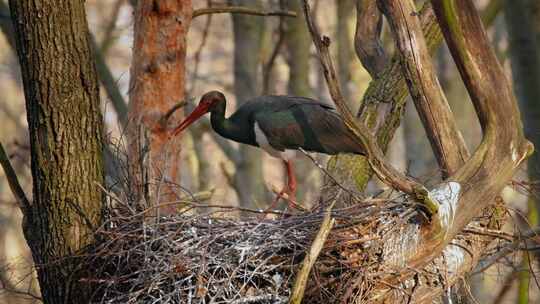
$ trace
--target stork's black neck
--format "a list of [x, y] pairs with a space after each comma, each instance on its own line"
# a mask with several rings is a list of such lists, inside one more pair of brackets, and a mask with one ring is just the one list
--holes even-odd
[[212, 127], [217, 133], [223, 137], [242, 143], [257, 146], [254, 136], [253, 126], [249, 122], [248, 117], [236, 117], [237, 119], [225, 118], [226, 102], [221, 102], [211, 109], [211, 116], [210, 118]]

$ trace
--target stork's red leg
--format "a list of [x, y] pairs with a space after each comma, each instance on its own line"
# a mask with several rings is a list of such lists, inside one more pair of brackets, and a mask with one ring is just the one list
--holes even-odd
[[277, 195], [273, 202], [272, 202], [267, 210], [273, 209], [281, 198], [283, 198], [283, 194], [287, 194], [288, 198], [288, 204], [290, 208], [298, 209], [296, 202], [296, 197], [297, 181], [294, 172], [293, 166], [291, 161], [283, 160], [287, 177], [287, 182], [281, 191]]
[[287, 188], [288, 188], [286, 192], [288, 194], [289, 198], [289, 207], [294, 207], [293, 201], [294, 203], [296, 200], [296, 196], [297, 182], [294, 171], [292, 163], [290, 160], [284, 160], [284, 162], [287, 174]]

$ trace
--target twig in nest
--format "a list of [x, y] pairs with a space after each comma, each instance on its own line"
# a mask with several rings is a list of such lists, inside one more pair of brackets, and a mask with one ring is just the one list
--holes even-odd
[[299, 271], [295, 281], [292, 294], [290, 298], [290, 304], [301, 304], [310, 272], [321, 251], [326, 240], [335, 222], [335, 219], [331, 217], [331, 211], [336, 201], [333, 201], [325, 211], [326, 213], [324, 219], [318, 232], [307, 255], [305, 256], [301, 270]]
[[279, 16], [296, 17], [296, 13], [292, 11], [269, 11], [259, 10], [251, 8], [238, 6], [230, 6], [226, 7], [217, 7], [198, 9], [193, 12], [192, 18], [195, 18], [199, 16], [207, 14], [226, 13], [236, 13], [252, 15], [263, 16]]

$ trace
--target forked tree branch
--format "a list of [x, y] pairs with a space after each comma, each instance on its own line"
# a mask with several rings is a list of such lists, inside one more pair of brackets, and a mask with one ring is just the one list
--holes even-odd
[[[463, 228], [489, 204], [493, 201], [515, 172], [517, 168], [532, 151], [532, 146], [524, 137], [516, 101], [509, 84], [499, 63], [490, 45], [477, 12], [470, 0], [445, 0], [432, 2], [447, 42], [474, 104], [484, 132], [484, 136], [480, 145], [472, 157], [453, 176], [430, 193], [441, 198], [436, 200], [441, 202], [439, 217], [441, 230], [426, 226], [419, 229], [409, 229], [400, 239], [405, 240], [415, 239], [402, 248], [399, 259], [403, 274], [392, 279], [403, 282], [407, 279], [408, 269], [423, 268], [441, 254], [443, 258], [436, 259], [435, 263], [445, 267], [452, 280], [463, 275], [463, 271], [472, 267], [464, 263], [473, 263], [478, 260], [478, 256], [468, 257], [470, 253], [460, 246], [448, 245]], [[444, 286], [451, 285], [452, 281], [446, 279], [448, 285], [443, 284], [437, 288], [424, 284], [413, 289], [408, 289], [412, 302], [428, 301], [443, 291]], [[381, 289], [379, 296], [392, 296]]]
[[[385, 150], [399, 123], [404, 107], [407, 88], [404, 78], [400, 72], [400, 62], [397, 58], [400, 54], [396, 54], [379, 77], [371, 82], [364, 96], [361, 108], [358, 113], [358, 118], [370, 126], [376, 134], [380, 145]], [[455, 266], [452, 274], [447, 276], [447, 284], [451, 285], [468, 272], [477, 264], [483, 253], [492, 241], [492, 237], [482, 236], [473, 236], [472, 238], [468, 237], [466, 241], [453, 240], [458, 244], [446, 246], [441, 258], [437, 259], [436, 266], [443, 270], [446, 266], [445, 256], [453, 256], [453, 252], [465, 253]], [[433, 54], [442, 40], [442, 34], [438, 25], [429, 1], [424, 5], [418, 14], [429, 53]], [[494, 18], [490, 8], [500, 0], [493, 0], [482, 15], [483, 22], [487, 28], [492, 25]], [[447, 290], [443, 286], [439, 288], [434, 287], [430, 290], [424, 290], [425, 296], [430, 297], [442, 293]], [[367, 166], [365, 158], [361, 157], [357, 161], [363, 166]], [[496, 199], [496, 206], [505, 205], [501, 199]], [[494, 222], [488, 219], [486, 224], [493, 226]], [[467, 250], [456, 251], [456, 245]], [[421, 294], [420, 290], [414, 294]], [[364, 180], [369, 180], [369, 175]]]
[[[378, 136], [379, 145], [385, 150], [399, 124], [400, 119], [403, 113], [406, 97], [408, 94], [407, 86], [404, 77], [401, 72], [399, 54], [396, 54], [389, 62], [383, 71], [376, 80], [372, 81], [365, 92], [361, 106], [357, 114], [359, 119], [370, 126]], [[427, 1], [418, 13], [424, 36], [426, 40], [429, 53], [433, 54], [442, 41], [442, 34], [438, 25], [432, 9], [431, 4]]]
[[410, 93], [423, 124], [435, 155], [443, 174], [444, 179], [461, 167], [469, 157], [469, 153], [454, 118], [436, 75], [416, 11], [415, 6], [412, 0], [397, 1], [393, 0], [378, 1], [379, 6], [387, 18], [395, 37], [397, 47], [401, 55], [401, 63], [403, 74], [406, 78]]
[[524, 137], [522, 124], [517, 103], [511, 87], [499, 62], [492, 48], [473, 3], [469, 0], [445, 0], [443, 1], [432, 1], [437, 17], [450, 50], [470, 95], [480, 121], [484, 135], [480, 145], [472, 157], [463, 168], [458, 171], [452, 179], [468, 186], [468, 190], [463, 193], [463, 198], [459, 201], [455, 224], [450, 233], [454, 235], [467, 223], [494, 199], [510, 179], [519, 165], [533, 150], [532, 144]]
[[323, 71], [329, 90], [331, 96], [344, 122], [347, 126], [351, 133], [363, 146], [366, 152], [371, 167], [380, 179], [385, 183], [401, 191], [410, 195], [415, 199], [423, 204], [431, 214], [437, 213], [437, 206], [431, 199], [426, 188], [419, 183], [407, 177], [385, 162], [383, 153], [377, 143], [376, 139], [366, 126], [362, 122], [357, 122], [346, 105], [344, 98], [342, 94], [329, 50], [330, 41], [328, 37], [322, 37], [316, 25], [313, 20], [308, 0], [303, 0], [305, 18], [315, 46], [317, 50]]
[[[386, 151], [390, 142], [393, 137], [395, 132], [399, 125], [404, 112], [406, 99], [408, 94], [406, 82], [401, 72], [398, 54], [395, 54], [380, 74], [376, 75], [372, 75], [373, 80], [370, 83], [360, 103], [360, 108], [356, 116], [358, 120], [366, 125], [376, 137], [381, 150]], [[337, 159], [336, 165], [346, 167], [350, 170], [355, 173], [354, 181], [358, 189], [362, 191], [366, 186], [374, 172], [371, 168], [366, 157], [362, 156], [352, 156], [340, 155]], [[426, 1], [419, 13], [419, 17], [422, 24], [422, 29], [427, 42], [430, 53], [431, 55], [435, 51], [442, 41], [442, 35], [439, 28], [430, 3]], [[363, 21], [357, 21], [357, 26], [363, 26]], [[372, 39], [379, 39], [375, 35]]]
[[[389, 62], [378, 78], [372, 81], [365, 93], [359, 110], [356, 116], [361, 121], [365, 123], [376, 134], [378, 142], [384, 152], [385, 151], [395, 131], [399, 125], [400, 119], [403, 114], [406, 97], [408, 94], [407, 86], [404, 78], [400, 71], [401, 70], [399, 58], [399, 54], [396, 54]], [[430, 2], [426, 2], [418, 13], [423, 32], [429, 53], [433, 54], [440, 44], [443, 38], [439, 26], [436, 21]], [[495, 18], [489, 18], [490, 14], [483, 14], [483, 21], [486, 26], [490, 26]], [[364, 26], [360, 21], [356, 26]], [[500, 0], [492, 0], [495, 2]]]

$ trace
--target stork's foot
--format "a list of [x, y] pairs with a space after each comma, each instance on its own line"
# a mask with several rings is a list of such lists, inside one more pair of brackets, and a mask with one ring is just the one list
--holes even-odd
[[290, 190], [290, 189], [286, 187], [281, 190], [281, 191], [277, 193], [275, 198], [269, 206], [269, 207], [262, 211], [264, 218], [271, 210], [275, 209], [279, 201], [282, 199], [286, 201], [288, 205], [288, 209], [293, 210], [302, 211], [306, 211], [306, 209], [297, 202], [295, 192], [291, 191]]
[[288, 208], [292, 210], [305, 211], [306, 209], [297, 202], [295, 192], [290, 190], [288, 187], [286, 187], [280, 191], [276, 196], [274, 200], [266, 210], [274, 209], [277, 205], [281, 198], [282, 199], [286, 201], [287, 201], [288, 207]]

